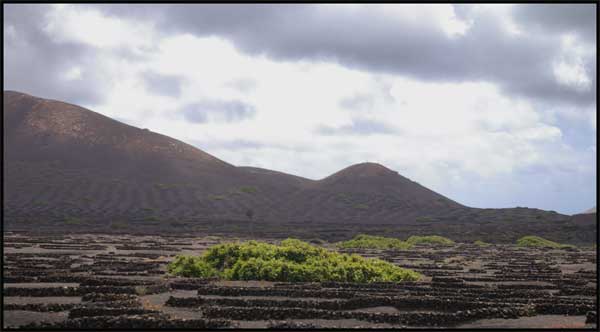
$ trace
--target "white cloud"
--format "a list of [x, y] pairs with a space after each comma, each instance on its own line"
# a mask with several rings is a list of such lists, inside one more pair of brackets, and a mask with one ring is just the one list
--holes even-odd
[[76, 66], [77, 67], [73, 67], [65, 73], [64, 77], [68, 80], [80, 80], [82, 77], [82, 71], [80, 67]]
[[591, 81], [587, 74], [584, 66], [582, 61], [568, 62], [563, 60], [555, 63], [553, 68], [553, 72], [557, 81], [561, 84], [568, 86], [580, 91], [586, 91], [590, 89], [591, 85]]
[[411, 22], [416, 25], [426, 21], [436, 25], [450, 37], [464, 35], [471, 24], [460, 19], [455, 15], [454, 7], [450, 4], [394, 4], [392, 5], [380, 6], [371, 5], [372, 8], [383, 11], [384, 14], [406, 22]]
[[595, 56], [595, 52], [591, 49], [589, 45], [585, 45], [575, 36], [571, 34], [568, 34], [561, 37], [562, 50], [563, 52], [561, 56], [553, 62], [553, 73], [558, 83], [581, 92], [589, 91], [592, 82], [585, 67], [585, 58], [591, 56]]
[[[561, 140], [561, 130], [542, 121], [538, 113], [528, 102], [504, 97], [493, 84], [470, 82], [457, 84], [422, 82], [393, 75], [375, 75], [324, 62], [276, 62], [260, 57], [253, 57], [239, 53], [228, 41], [214, 37], [200, 38], [189, 35], [181, 35], [161, 40], [147, 62], [132, 66], [110, 59], [115, 75], [123, 75], [110, 94], [109, 102], [99, 109], [107, 114], [129, 119], [142, 126], [186, 141], [205, 142], [232, 140], [251, 140], [261, 144], [246, 151], [230, 151], [224, 148], [207, 151], [234, 164], [268, 165], [275, 169], [315, 178], [321, 178], [350, 164], [367, 160], [380, 162], [412, 175], [421, 182], [430, 183], [442, 171], [439, 165], [454, 164], [454, 178], [462, 178], [466, 172], [489, 178], [535, 164], [545, 152], [542, 145]], [[193, 123], [174, 113], [186, 105], [206, 100], [242, 100], [254, 106], [256, 113], [251, 119], [233, 123], [213, 122]], [[149, 69], [186, 78], [179, 98], [148, 95], [140, 81], [140, 74]], [[315, 129], [323, 125], [333, 127], [348, 126], [356, 118], [377, 121], [399, 130], [394, 135], [351, 136], [316, 135]], [[343, 107], [339, 101], [361, 94], [370, 96], [372, 102], [367, 107], [351, 110]], [[234, 80], [249, 78], [257, 83], [253, 90], [244, 92], [232, 88], [227, 84]], [[298, 160], [314, 160], [320, 167], [298, 167]], [[290, 147], [291, 151], [268, 147], [276, 143]], [[311, 146], [299, 152], [293, 148], [306, 145]], [[345, 149], [337, 148], [342, 143]]]
[[49, 22], [45, 27], [45, 32], [56, 41], [61, 42], [79, 42], [102, 48], [107, 47], [111, 48], [115, 47], [124, 46], [136, 49], [142, 47], [151, 47], [153, 43], [155, 33], [151, 24], [132, 21], [127, 21], [102, 15], [98, 11], [91, 9], [85, 9], [71, 5], [55, 5], [54, 10], [48, 13]]

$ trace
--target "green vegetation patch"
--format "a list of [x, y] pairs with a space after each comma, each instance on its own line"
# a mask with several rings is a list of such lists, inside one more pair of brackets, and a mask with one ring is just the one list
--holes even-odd
[[447, 238], [440, 236], [435, 235], [431, 235], [429, 236], [412, 236], [407, 239], [406, 242], [412, 245], [421, 244], [426, 244], [447, 245], [453, 245], [455, 242]]
[[157, 183], [153, 185], [158, 189], [160, 190], [164, 190], [173, 189], [177, 187], [177, 184], [169, 184], [161, 183]]
[[486, 247], [491, 245], [492, 244], [479, 240], [475, 240], [473, 244], [474, 244], [481, 247]]
[[555, 242], [536, 236], [524, 236], [517, 240], [517, 246], [522, 247], [545, 247], [558, 248], [562, 248], [575, 247], [571, 245], [562, 244]]
[[368, 205], [364, 204], [357, 204], [353, 206], [355, 209], [362, 210], [366, 210], [370, 207]]
[[429, 222], [433, 222], [436, 221], [434, 218], [425, 216], [424, 217], [420, 217], [416, 218], [416, 222], [423, 223]]
[[352, 240], [345, 241], [338, 243], [338, 247], [343, 248], [360, 248], [383, 249], [409, 249], [413, 245], [395, 238], [391, 238], [379, 236], [375, 236], [363, 234], [355, 236]]
[[177, 276], [206, 278], [215, 277], [230, 280], [257, 280], [295, 282], [318, 282], [327, 281], [350, 282], [393, 282], [418, 280], [422, 275], [411, 270], [401, 268], [383, 260], [372, 258], [365, 258], [358, 255], [349, 255], [327, 250], [296, 239], [287, 239], [277, 245], [254, 241], [239, 243], [230, 243], [216, 245], [210, 248], [202, 256], [193, 256], [179, 255], [166, 267], [169, 273]]
[[240, 186], [240, 191], [246, 193], [251, 194], [256, 192], [259, 190], [255, 187], [251, 186], [242, 186], [241, 188]]

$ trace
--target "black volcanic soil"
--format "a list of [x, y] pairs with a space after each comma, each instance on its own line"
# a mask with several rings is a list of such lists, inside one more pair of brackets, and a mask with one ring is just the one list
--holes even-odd
[[210, 245], [236, 239], [211, 236], [195, 237], [176, 237], [92, 234], [66, 235], [34, 235], [23, 233], [4, 233], [4, 327], [71, 329], [92, 328], [258, 328], [273, 327], [278, 329], [321, 328], [333, 327], [342, 328], [460, 327], [471, 328], [596, 328], [593, 312], [597, 310], [596, 252], [590, 248], [562, 250], [538, 250], [499, 245], [484, 248], [463, 244], [441, 248], [423, 246], [408, 250], [344, 250], [370, 257], [379, 257], [398, 265], [419, 271], [426, 277], [419, 282], [361, 284], [329, 282], [317, 283], [288, 283], [249, 281], [216, 281], [169, 277], [165, 273], [165, 265], [179, 252], [198, 254]]
[[[596, 228], [595, 223], [582, 222], [554, 212], [523, 208], [507, 209], [476, 209], [463, 206], [418, 184], [379, 164], [365, 163], [354, 165], [318, 181], [269, 170], [230, 165], [193, 146], [151, 131], [130, 126], [78, 106], [58, 101], [44, 99], [13, 91], [5, 91], [3, 95], [4, 125], [4, 226], [9, 230], [25, 230], [47, 232], [81, 231], [166, 233], [225, 232], [233, 233], [276, 232], [304, 232], [306, 236], [327, 239], [339, 239], [359, 232], [365, 227], [375, 232], [405, 236], [413, 234], [442, 234], [456, 239], [472, 240], [479, 239], [491, 242], [511, 242], [520, 236], [534, 234], [561, 242], [590, 243], [595, 240]], [[250, 208], [254, 213], [251, 224], [245, 214]]]

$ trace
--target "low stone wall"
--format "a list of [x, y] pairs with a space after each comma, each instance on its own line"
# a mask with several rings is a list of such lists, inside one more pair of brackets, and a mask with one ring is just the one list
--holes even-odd
[[22, 326], [18, 328], [35, 330], [42, 329], [73, 329], [77, 330], [98, 329], [121, 329], [125, 330], [136, 329], [211, 329], [234, 327], [232, 323], [227, 320], [195, 319], [190, 320], [170, 319], [162, 315], [137, 315], [133, 316], [105, 316], [85, 317], [73, 319], [57, 323], [35, 323]]

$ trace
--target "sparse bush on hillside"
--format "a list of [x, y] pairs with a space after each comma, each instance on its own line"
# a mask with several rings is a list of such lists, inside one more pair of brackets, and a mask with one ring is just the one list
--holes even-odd
[[447, 238], [440, 236], [435, 235], [431, 235], [429, 236], [412, 236], [407, 239], [406, 242], [412, 245], [421, 244], [426, 244], [447, 245], [453, 245], [455, 242]]
[[571, 245], [562, 244], [555, 242], [536, 236], [524, 236], [517, 240], [517, 246], [522, 247], [543, 247], [560, 248], [564, 248], [575, 247]]
[[211, 195], [210, 198], [214, 200], [225, 200], [226, 198], [225, 196], [221, 195]]
[[430, 217], [420, 217], [416, 218], [416, 221], [419, 222], [430, 222], [434, 221], [434, 219]]
[[335, 196], [336, 200], [340, 201], [347, 204], [350, 204], [352, 199], [351, 200], [351, 195], [346, 193], [337, 193]]
[[413, 281], [420, 278], [420, 274], [411, 270], [404, 269], [379, 259], [367, 258], [356, 255], [349, 255], [327, 250], [296, 239], [287, 239], [277, 245], [254, 241], [242, 243], [232, 243], [216, 245], [210, 248], [201, 256], [178, 256], [167, 267], [170, 274], [188, 277], [199, 277], [203, 278], [216, 277], [232, 280], [254, 280], [307, 282], [326, 281], [353, 282], [384, 282]]
[[258, 189], [256, 187], [248, 186], [242, 186], [240, 189], [241, 192], [248, 193], [253, 193], [257, 192]]
[[483, 247], [490, 246], [491, 244], [480, 240], [476, 240], [475, 242], [474, 240], [474, 244], [478, 246]]
[[338, 243], [338, 247], [343, 248], [361, 248], [384, 249], [407, 249], [412, 247], [412, 245], [396, 238], [391, 238], [379, 236], [375, 236], [362, 234], [355, 236], [352, 240], [345, 241]]
[[364, 204], [357, 204], [353, 206], [356, 209], [362, 210], [366, 210], [370, 207], [368, 205]]
[[80, 225], [86, 222], [83, 219], [75, 217], [70, 217], [66, 219], [65, 219], [64, 223], [68, 225]]

